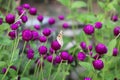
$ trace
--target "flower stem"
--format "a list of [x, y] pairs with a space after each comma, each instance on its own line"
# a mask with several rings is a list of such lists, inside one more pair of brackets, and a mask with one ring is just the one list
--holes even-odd
[[31, 58], [27, 63], [23, 72], [21, 76], [23, 76], [27, 68], [31, 61]]

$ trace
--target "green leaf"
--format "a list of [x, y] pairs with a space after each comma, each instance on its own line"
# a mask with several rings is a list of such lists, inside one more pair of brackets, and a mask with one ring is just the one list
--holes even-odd
[[98, 1], [98, 4], [103, 10], [105, 6], [105, 3], [101, 1]]
[[80, 65], [89, 71], [92, 71], [93, 69], [92, 64], [87, 62], [79, 62]]
[[115, 48], [116, 44], [116, 39], [114, 39], [110, 41], [108, 45], [108, 51], [107, 55], [111, 56], [112, 54], [113, 48]]
[[72, 8], [71, 6], [72, 9], [85, 7], [87, 6], [85, 2], [81, 1], [76, 1], [72, 3]]
[[24, 78], [21, 78], [21, 80], [30, 80], [30, 79], [26, 77], [22, 77]]
[[11, 69], [9, 69], [10, 76], [13, 78], [16, 77], [17, 73], [15, 70]]
[[4, 23], [1, 25], [0, 26], [0, 31], [2, 31], [7, 30], [10, 26], [8, 24]]
[[0, 67], [4, 67], [6, 64], [6, 62], [2, 61], [0, 61]]
[[69, 9], [70, 5], [70, 1], [72, 0], [58, 0], [59, 2], [65, 6], [67, 6]]

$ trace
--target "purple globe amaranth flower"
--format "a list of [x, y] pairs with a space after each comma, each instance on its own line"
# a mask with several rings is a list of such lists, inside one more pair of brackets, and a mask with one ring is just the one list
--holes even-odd
[[86, 33], [84, 34], [91, 35], [94, 33], [94, 27], [90, 24], [86, 25], [83, 29], [83, 31]]
[[14, 24], [17, 24], [19, 27], [22, 23], [21, 20], [19, 20]]
[[55, 23], [55, 19], [51, 17], [50, 19], [49, 17], [48, 23], [51, 25]]
[[24, 15], [21, 17], [23, 23], [26, 23], [28, 21], [28, 17]]
[[85, 77], [84, 80], [91, 80], [93, 79], [89, 77]]
[[37, 20], [40, 22], [42, 22], [44, 18], [43, 15], [39, 14], [37, 17]]
[[57, 63], [60, 63], [61, 61], [61, 57], [60, 56], [56, 56], [54, 60], [56, 64]]
[[120, 26], [116, 26], [113, 31], [115, 37], [116, 36], [119, 34], [120, 34]]
[[100, 43], [96, 45], [98, 46], [95, 47], [96, 52], [101, 55], [107, 53], [107, 48], [104, 44]]
[[8, 35], [12, 40], [15, 39], [17, 34], [16, 31], [10, 31], [8, 34]]
[[96, 22], [95, 24], [95, 28], [99, 29], [102, 28], [102, 23], [100, 22]]
[[51, 48], [56, 51], [57, 49], [58, 51], [61, 47], [61, 45], [57, 42], [59, 41], [55, 40], [51, 43]]
[[0, 20], [0, 25], [3, 23], [3, 19], [1, 17]]
[[18, 11], [23, 10], [23, 7], [21, 6], [17, 6], [16, 9]]
[[8, 68], [2, 68], [2, 72], [3, 74], [6, 73], [7, 69]]
[[16, 24], [11, 24], [10, 28], [12, 29], [10, 30], [17, 30], [19, 26], [17, 25], [19, 24], [14, 23]]
[[117, 15], [113, 15], [111, 18], [111, 20], [115, 22], [118, 21], [118, 16]]
[[62, 51], [60, 54], [60, 55], [63, 60], [68, 60], [69, 56], [69, 53], [66, 51]]
[[92, 57], [93, 53], [92, 51], [88, 53], [90, 54], [89, 55]]
[[24, 5], [23, 3], [23, 8], [28, 9], [30, 8], [30, 4], [25, 3]]
[[43, 33], [44, 36], [49, 36], [51, 34], [51, 30], [48, 28], [44, 28], [42, 33]]
[[47, 53], [47, 49], [46, 46], [40, 46], [38, 49], [39, 54], [44, 55]]
[[65, 24], [64, 22], [62, 26], [65, 30], [66, 29], [69, 27], [69, 24], [65, 22]]
[[23, 9], [19, 10], [18, 9], [18, 14], [24, 16], [21, 14], [26, 14], [25, 10]]
[[119, 52], [117, 48], [114, 48], [113, 51], [112, 55], [115, 56], [117, 56]]
[[79, 52], [77, 56], [78, 60], [83, 61], [85, 60], [86, 56], [84, 52]]
[[40, 36], [39, 39], [40, 42], [46, 42], [47, 40], [46, 36]]
[[25, 41], [30, 41], [32, 39], [33, 35], [31, 30], [27, 29], [26, 29], [22, 31], [22, 39]]
[[103, 61], [99, 59], [98, 60], [94, 60], [93, 63], [93, 65], [94, 69], [99, 70], [103, 69], [104, 65]]
[[89, 51], [92, 51], [92, 45], [89, 45], [88, 47]]
[[54, 51], [51, 47], [49, 50], [50, 54], [53, 54], [54, 52]]
[[10, 66], [10, 68], [16, 71], [17, 71], [17, 70], [16, 66]]
[[47, 58], [48, 63], [49, 62], [52, 62], [53, 60], [53, 55], [49, 55]]
[[6, 22], [9, 24], [11, 24], [15, 22], [15, 15], [11, 14], [8, 14], [5, 18]]
[[39, 33], [37, 31], [33, 30], [32, 31], [32, 39], [34, 40], [38, 40], [39, 38]]
[[27, 49], [27, 58], [29, 59], [33, 59], [34, 57], [34, 50], [33, 49], [29, 49], [28, 51]]
[[71, 55], [69, 55], [68, 59], [68, 63], [72, 63], [74, 61], [74, 57]]
[[34, 28], [37, 30], [40, 30], [40, 25], [36, 24], [35, 26], [34, 24]]
[[60, 15], [58, 16], [59, 20], [64, 20], [65, 16], [64, 18], [64, 15]]
[[31, 7], [29, 10], [29, 13], [32, 15], [36, 15], [37, 13], [37, 9], [35, 7]]
[[81, 42], [80, 45], [80, 46], [84, 51], [87, 47], [85, 42]]

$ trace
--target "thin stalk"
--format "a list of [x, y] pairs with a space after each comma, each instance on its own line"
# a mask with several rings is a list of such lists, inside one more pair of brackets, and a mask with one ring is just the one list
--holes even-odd
[[31, 61], [31, 58], [27, 63], [23, 72], [21, 76], [23, 76], [27, 68]]
[[25, 47], [27, 43], [26, 41], [25, 41], [22, 51], [22, 53], [20, 55], [20, 61], [18, 65], [18, 68], [17, 72], [18, 74], [19, 70], [21, 64], [23, 53], [25, 49]]

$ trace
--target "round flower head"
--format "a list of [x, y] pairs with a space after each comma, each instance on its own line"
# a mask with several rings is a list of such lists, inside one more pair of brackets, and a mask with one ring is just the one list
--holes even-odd
[[3, 75], [7, 70], [7, 68], [3, 68], [2, 71]]
[[60, 55], [63, 60], [68, 60], [69, 57], [69, 53], [66, 51], [62, 51]]
[[98, 46], [95, 47], [96, 52], [101, 55], [102, 54], [108, 53], [107, 52], [107, 48], [104, 44], [100, 43], [96, 45]]
[[44, 28], [42, 33], [43, 33], [44, 36], [49, 36], [51, 34], [51, 30], [48, 28]]
[[3, 23], [3, 19], [1, 17], [0, 20], [0, 25]]
[[69, 24], [65, 22], [66, 23], [63, 23], [62, 27], [65, 29], [69, 27]]
[[16, 31], [10, 31], [8, 34], [9, 36], [12, 40], [15, 39], [16, 35]]
[[94, 60], [93, 63], [93, 67], [97, 70], [99, 70], [103, 69], [104, 65], [103, 61], [99, 59], [98, 60]]
[[57, 40], [53, 41], [51, 44], [51, 48], [54, 50], [58, 50], [62, 47], [61, 46], [58, 42]]
[[42, 22], [44, 18], [43, 15], [42, 16], [41, 14], [37, 16], [37, 20], [40, 22]]
[[72, 63], [74, 60], [73, 56], [71, 55], [69, 55], [68, 59], [68, 63]]
[[23, 3], [23, 8], [28, 9], [30, 8], [30, 4], [25, 3], [24, 5]]
[[40, 42], [46, 42], [47, 40], [46, 36], [40, 36], [39, 39]]
[[17, 30], [19, 26], [17, 25], [19, 24], [11, 24], [10, 28], [13, 30]]
[[17, 24], [19, 27], [22, 23], [21, 20], [19, 20], [14, 24]]
[[26, 23], [28, 21], [28, 17], [24, 15], [21, 17], [23, 23]]
[[27, 58], [29, 59], [33, 59], [34, 55], [34, 53], [33, 49], [29, 49], [28, 51], [27, 49]]
[[10, 68], [16, 71], [17, 71], [17, 70], [16, 66], [10, 66]]
[[40, 30], [40, 25], [36, 24], [35, 26], [34, 24], [34, 28], [37, 30]]
[[22, 31], [22, 39], [25, 41], [30, 41], [31, 40], [33, 35], [32, 34], [31, 30], [27, 29], [26, 29]]
[[88, 48], [90, 52], [92, 49], [92, 45], [89, 45]]
[[85, 77], [84, 80], [93, 80], [91, 78], [87, 77]]
[[117, 36], [120, 32], [120, 26], [116, 26], [113, 31], [115, 36]]
[[29, 13], [32, 15], [36, 15], [37, 13], [37, 9], [33, 7], [32, 6], [29, 10]]
[[95, 28], [99, 29], [102, 28], [102, 23], [100, 22], [96, 22], [95, 24]]
[[16, 9], [18, 11], [23, 10], [23, 7], [21, 6], [17, 6]]
[[47, 49], [46, 46], [41, 46], [38, 48], [39, 54], [44, 55], [47, 53]]
[[20, 15], [25, 14], [25, 10], [23, 9], [19, 10], [18, 11], [19, 16]]
[[53, 60], [53, 55], [49, 55], [47, 58], [48, 62], [52, 62]]
[[64, 18], [64, 15], [60, 15], [58, 16], [59, 20], [64, 20], [65, 16]]
[[115, 22], [118, 21], [118, 16], [117, 15], [113, 15], [111, 18], [111, 20]]
[[94, 33], [94, 27], [91, 25], [90, 24], [86, 25], [83, 29], [83, 31], [86, 33], [84, 34], [90, 35]]
[[117, 48], [114, 48], [113, 50], [113, 54], [111, 55], [116, 56], [117, 56], [119, 52]]
[[55, 23], [55, 19], [53, 18], [49, 18], [48, 23], [51, 25]]
[[55, 63], [60, 63], [61, 61], [61, 57], [60, 56], [56, 56], [54, 60], [55, 60]]
[[53, 54], [54, 52], [54, 51], [51, 47], [49, 50], [50, 54]]
[[86, 56], [84, 52], [79, 52], [77, 56], [78, 60], [83, 61], [85, 60]]
[[8, 14], [5, 19], [8, 24], [11, 24], [15, 22], [15, 15], [11, 14]]
[[81, 42], [80, 45], [80, 46], [84, 51], [87, 47], [85, 42]]
[[37, 31], [33, 30], [32, 31], [32, 36], [33, 34], [32, 39], [34, 40], [38, 40], [39, 38], [39, 33]]

